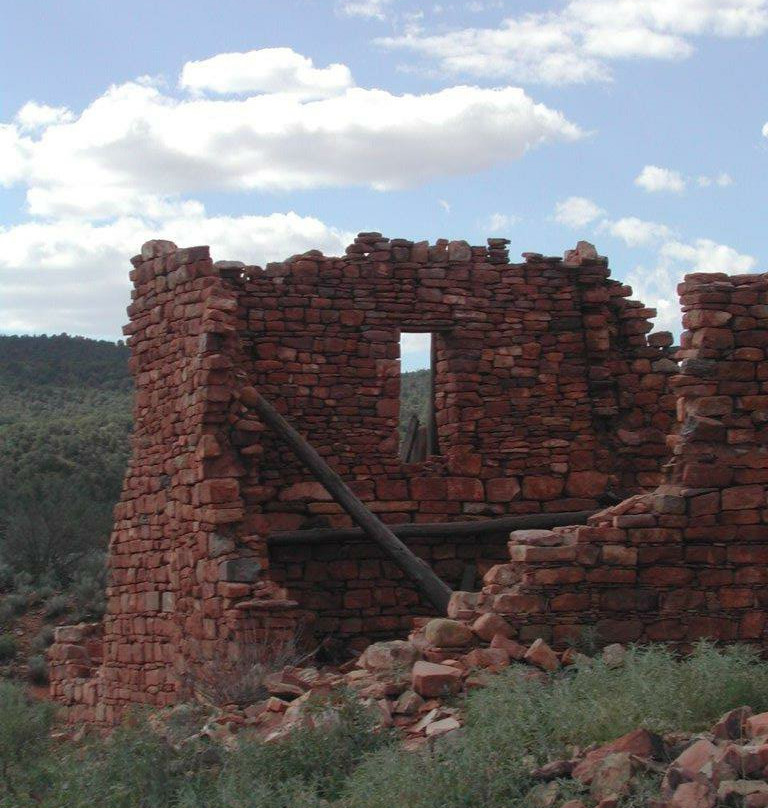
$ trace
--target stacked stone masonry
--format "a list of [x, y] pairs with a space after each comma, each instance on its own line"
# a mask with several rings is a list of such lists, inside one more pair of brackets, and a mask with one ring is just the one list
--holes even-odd
[[768, 363], [768, 275], [735, 277], [718, 274], [689, 274], [679, 288], [684, 314], [680, 373], [670, 380], [677, 396], [678, 433], [670, 438], [672, 456], [664, 483], [652, 492], [632, 497], [592, 518], [588, 526], [511, 533], [509, 561], [488, 571], [482, 593], [455, 593], [450, 613], [470, 619], [485, 611], [504, 615], [517, 629], [521, 640], [543, 637], [562, 647], [595, 628], [601, 641], [639, 642], [668, 641], [686, 646], [702, 638], [765, 644], [768, 571]]
[[[630, 299], [631, 289], [610, 279], [606, 261], [584, 244], [561, 259], [526, 253], [522, 264], [509, 264], [505, 240], [492, 239], [486, 248], [440, 240], [435, 246], [362, 233], [339, 259], [311, 252], [262, 269], [231, 262], [212, 263], [207, 247], [180, 249], [169, 242], [148, 242], [132, 263], [133, 298], [126, 330], [136, 388], [133, 451], [111, 539], [107, 614], [102, 626], [61, 629], [52, 650], [52, 695], [69, 706], [70, 718], [113, 723], [128, 704], [172, 704], [203, 665], [225, 665], [251, 646], [310, 622], [315, 633], [358, 643], [407, 632], [413, 616], [431, 612], [401, 572], [366, 541], [268, 547], [269, 535], [302, 527], [347, 527], [350, 520], [237, 396], [242, 384], [253, 385], [282, 412], [381, 519], [390, 523], [479, 519], [503, 515], [597, 509], [606, 494], [646, 496], [601, 517], [613, 531], [646, 531], [649, 548], [638, 547], [642, 535], [598, 541], [603, 523], [541, 537], [556, 549], [527, 543], [510, 564], [505, 539], [422, 540], [410, 546], [455, 588], [470, 564], [487, 577], [484, 592], [455, 596], [453, 607], [464, 614], [493, 609], [509, 614], [524, 634], [564, 635], [565, 627], [606, 620], [627, 623], [654, 606], [637, 599], [648, 590], [682, 590], [657, 571], [695, 563], [681, 548], [684, 529], [669, 522], [702, 519], [714, 526], [698, 540], [702, 573], [737, 562], [712, 552], [728, 498], [703, 500], [712, 512], [654, 514], [660, 486], [677, 409], [716, 399], [760, 396], [762, 348], [739, 340], [768, 334], [758, 312], [767, 303], [761, 278], [693, 277], [682, 291], [686, 315], [682, 374], [672, 356], [670, 334], [650, 334], [653, 311]], [[416, 465], [398, 460], [399, 338], [403, 331], [431, 331], [435, 339], [434, 394], [439, 453]], [[704, 456], [687, 418], [675, 448], [672, 481], [687, 492], [662, 498], [669, 508], [706, 507], [688, 493]], [[723, 426], [721, 467], [735, 471], [728, 487], [751, 486], [733, 466], [751, 440], [755, 453], [763, 434], [755, 420], [751, 431], [741, 421]], [[690, 381], [693, 359], [753, 375]], [[701, 411], [695, 422], [713, 447], [716, 411]], [[606, 605], [610, 593], [638, 604], [617, 613]], [[710, 347], [713, 331], [730, 336], [736, 347]], [[663, 556], [663, 547], [675, 537], [681, 555], [675, 562]], [[747, 527], [741, 516], [728, 523], [738, 535]], [[731, 315], [714, 328], [708, 311]], [[711, 283], [727, 301], [705, 299]], [[741, 303], [747, 292], [758, 302]]]

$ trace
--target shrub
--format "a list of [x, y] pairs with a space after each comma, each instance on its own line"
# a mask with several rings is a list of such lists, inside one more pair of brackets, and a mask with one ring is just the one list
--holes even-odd
[[299, 634], [287, 638], [279, 637], [270, 638], [249, 644], [238, 659], [207, 664], [188, 674], [186, 684], [190, 692], [202, 694], [206, 700], [218, 705], [236, 704], [243, 706], [262, 700], [268, 695], [266, 679], [269, 675], [283, 670], [286, 666], [295, 665], [310, 656], [300, 650], [301, 640]]
[[46, 660], [42, 655], [36, 655], [29, 658], [27, 663], [28, 667], [28, 678], [33, 684], [42, 686], [48, 684], [49, 680], [49, 672]]
[[2, 777], [0, 784], [0, 806], [27, 806], [38, 802], [37, 796], [43, 789], [46, 778], [45, 768], [49, 762], [45, 754], [49, 743], [49, 735], [52, 717], [52, 711], [49, 704], [30, 702], [19, 687], [8, 682], [0, 682], [0, 770]]
[[53, 620], [67, 613], [70, 608], [70, 598], [63, 594], [58, 594], [51, 597], [47, 600], [43, 609], [43, 614], [46, 619]]
[[[641, 726], [660, 732], [673, 729], [696, 731], [709, 727], [723, 712], [746, 703], [758, 712], [768, 709], [768, 666], [753, 650], [738, 646], [722, 650], [703, 642], [683, 661], [662, 647], [630, 649], [624, 667], [610, 670], [600, 659], [582, 668], [567, 670], [542, 682], [522, 678], [515, 667], [469, 697], [466, 725], [462, 736], [438, 744], [431, 756], [416, 756], [395, 749], [372, 755], [352, 774], [345, 787], [344, 808], [379, 808], [402, 804], [415, 808], [463, 808], [475, 804], [493, 808], [524, 808], [531, 783], [527, 773], [533, 763], [540, 764], [569, 754], [569, 746], [606, 742]], [[643, 791], [652, 794], [656, 782], [644, 782]], [[623, 805], [643, 805], [633, 797]]]
[[0, 636], [0, 662], [7, 662], [14, 658], [17, 652], [17, 642], [15, 638], [12, 634], [6, 633], [1, 635]]
[[32, 641], [31, 644], [32, 649], [42, 654], [54, 641], [54, 629], [50, 626], [43, 626], [38, 634]]
[[29, 608], [30, 604], [30, 595], [26, 592], [14, 592], [6, 596], [5, 601], [6, 606], [11, 614], [15, 616], [19, 616], [25, 614]]
[[0, 562], [0, 591], [5, 592], [9, 591], [13, 586], [14, 573], [11, 567], [4, 563]]
[[73, 619], [77, 622], [97, 620], [102, 617], [106, 609], [106, 576], [105, 557], [101, 554], [90, 554], [77, 573], [69, 590], [71, 596], [73, 609]]
[[254, 781], [259, 781], [275, 788], [282, 783], [299, 782], [314, 788], [319, 796], [331, 800], [339, 795], [346, 779], [368, 753], [392, 745], [395, 737], [390, 733], [375, 729], [377, 713], [361, 704], [356, 696], [342, 691], [329, 698], [317, 699], [306, 708], [314, 720], [311, 724], [294, 729], [287, 737], [278, 743], [268, 744], [257, 742], [243, 746], [240, 752], [229, 759], [220, 776], [219, 795], [221, 805], [246, 805], [245, 798]]

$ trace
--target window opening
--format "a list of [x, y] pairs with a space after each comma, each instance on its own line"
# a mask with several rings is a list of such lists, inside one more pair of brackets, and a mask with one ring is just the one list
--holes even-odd
[[435, 392], [434, 387], [436, 360], [435, 334], [426, 332], [404, 331], [400, 337], [400, 402], [399, 415], [400, 459], [404, 462], [419, 462], [425, 460], [429, 454], [439, 454], [435, 413]]

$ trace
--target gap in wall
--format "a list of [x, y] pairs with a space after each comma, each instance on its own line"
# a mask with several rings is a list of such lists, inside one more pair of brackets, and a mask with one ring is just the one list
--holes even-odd
[[405, 462], [417, 462], [425, 459], [427, 454], [438, 454], [435, 420], [434, 391], [434, 334], [428, 332], [402, 331], [400, 337], [400, 365], [401, 371], [399, 425], [400, 447], [400, 457]]

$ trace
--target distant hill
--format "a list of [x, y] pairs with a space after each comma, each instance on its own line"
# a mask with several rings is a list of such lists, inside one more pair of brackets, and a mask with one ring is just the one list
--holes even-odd
[[67, 584], [83, 557], [105, 547], [111, 525], [113, 505], [119, 495], [129, 450], [132, 384], [127, 368], [128, 348], [121, 344], [62, 335], [54, 336], [0, 336], [0, 560], [16, 570], [23, 570], [35, 578], [51, 575], [57, 584]]
[[[0, 562], [38, 578], [51, 575], [57, 584], [67, 585], [85, 557], [105, 549], [111, 525], [113, 506], [119, 495], [128, 455], [131, 426], [132, 383], [127, 366], [129, 350], [124, 344], [63, 335], [51, 336], [0, 336]], [[426, 419], [429, 371], [421, 370], [403, 374], [401, 422], [406, 422], [413, 412]]]

